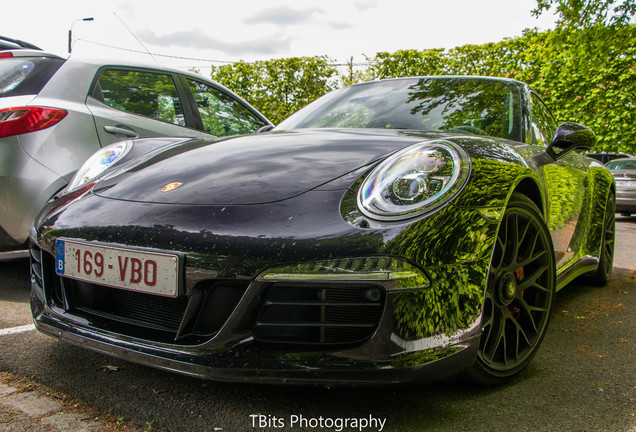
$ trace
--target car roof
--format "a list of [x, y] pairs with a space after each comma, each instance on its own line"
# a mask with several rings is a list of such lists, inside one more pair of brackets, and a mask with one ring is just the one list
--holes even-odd
[[483, 80], [494, 81], [510, 83], [519, 86], [528, 87], [528, 84], [518, 80], [510, 78], [490, 76], [468, 75], [429, 75], [427, 76], [414, 76], [384, 79], [380, 80], [353, 84], [352, 86], [365, 85], [380, 82], [404, 80], [417, 79], [435, 79], [437, 80], [448, 79]]
[[27, 49], [10, 49], [12, 50], [1, 51], [0, 58], [24, 58], [35, 57], [42, 58], [42, 57], [66, 60], [65, 62], [70, 65], [74, 65], [81, 68], [84, 67], [95, 70], [105, 67], [114, 67], [146, 69], [163, 71], [185, 75], [215, 83], [220, 87], [225, 87], [206, 77], [188, 71], [175, 68], [157, 63], [158, 64], [147, 63], [125, 59], [112, 59], [108, 60], [101, 58], [96, 58], [76, 56], [70, 56], [65, 58], [53, 53], [39, 50]]
[[[44, 57], [65, 60], [60, 69], [62, 74], [56, 73], [43, 88], [40, 93], [40, 97], [51, 98], [62, 98], [75, 101], [82, 100], [86, 95], [85, 91], [93, 80], [95, 72], [102, 68], [128, 68], [145, 69], [178, 74], [209, 83], [237, 98], [247, 105], [252, 105], [232, 90], [208, 77], [184, 70], [163, 65], [158, 63], [154, 64], [125, 59], [116, 59], [106, 60], [102, 58], [85, 57], [74, 55], [65, 58], [49, 52], [25, 49], [0, 51], [0, 60], [7, 57], [22, 58]], [[256, 108], [252, 108], [266, 119]]]
[[202, 76], [195, 73], [165, 65], [160, 63], [141, 62], [141, 61], [126, 59], [112, 59], [87, 57], [72, 55], [68, 57], [67, 62], [79, 64], [83, 64], [87, 66], [91, 66], [97, 69], [104, 67], [120, 67], [145, 69], [160, 70], [205, 79], [211, 82], [211, 79]]
[[157, 63], [153, 64], [148, 62], [142, 62], [126, 59], [109, 59], [88, 57], [76, 56], [72, 55], [65, 59], [65, 58], [53, 53], [40, 50], [28, 49], [10, 49], [12, 50], [2, 51], [3, 58], [10, 57], [16, 58], [35, 57], [42, 57], [64, 59], [69, 63], [86, 66], [92, 69], [99, 69], [103, 67], [120, 67], [159, 70], [186, 75], [205, 80], [212, 81], [211, 79], [202, 76], [195, 73], [183, 70]]
[[56, 58], [60, 59], [64, 59], [64, 58], [52, 53], [47, 52], [39, 50], [27, 49], [11, 49], [9, 50], [2, 50], [2, 57], [5, 58], [9, 57], [12, 58], [38, 57]]
[[[631, 162], [635, 162], [636, 161], [636, 157], [627, 157], [623, 158], [619, 158], [613, 159], [609, 161], [605, 162], [605, 165], [616, 162], [617, 163]], [[629, 168], [632, 169], [634, 168]]]
[[[109, 68], [132, 68], [147, 69], [157, 71], [165, 71], [190, 77], [213, 84], [218, 88], [226, 92], [231, 94], [247, 104], [251, 106], [247, 101], [233, 90], [214, 80], [207, 76], [200, 75], [196, 73], [181, 69], [179, 69], [159, 63], [142, 62], [126, 59], [109, 59], [89, 57], [77, 56], [71, 55], [67, 60], [64, 68], [70, 68], [74, 65], [82, 66], [94, 69]], [[263, 116], [265, 115], [256, 110]]]
[[9, 50], [25, 48], [29, 49], [38, 50], [42, 49], [28, 42], [3, 36], [0, 36], [0, 50]]

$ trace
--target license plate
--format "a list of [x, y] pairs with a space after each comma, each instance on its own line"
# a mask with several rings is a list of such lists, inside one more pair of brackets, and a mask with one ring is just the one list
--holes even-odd
[[56, 273], [62, 276], [106, 286], [169, 297], [176, 297], [179, 292], [179, 278], [180, 260], [178, 255], [174, 254], [142, 251], [131, 249], [107, 246], [67, 239], [56, 239]]
[[619, 180], [618, 182], [617, 180], [617, 186], [619, 186], [631, 188], [636, 188], [636, 181], [623, 181]]

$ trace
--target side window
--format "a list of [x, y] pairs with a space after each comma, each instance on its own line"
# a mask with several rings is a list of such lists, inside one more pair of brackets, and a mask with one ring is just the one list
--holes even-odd
[[126, 70], [105, 70], [100, 74], [96, 88], [101, 88], [101, 100], [111, 107], [126, 112], [152, 118], [156, 120], [181, 126], [186, 126], [184, 112], [171, 75], [151, 72]]
[[536, 143], [540, 145], [547, 146], [554, 136], [557, 126], [555, 121], [547, 108], [541, 100], [541, 99], [534, 94], [531, 95], [532, 105], [532, 127]]
[[203, 123], [203, 130], [207, 133], [218, 136], [226, 136], [253, 133], [266, 124], [239, 101], [211, 86], [202, 82], [187, 78], [187, 81], [195, 101]]

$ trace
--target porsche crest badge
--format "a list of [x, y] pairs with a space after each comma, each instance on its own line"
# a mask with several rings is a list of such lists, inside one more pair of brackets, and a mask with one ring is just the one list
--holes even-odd
[[180, 182], [173, 182], [166, 184], [161, 190], [161, 192], [168, 192], [176, 189], [182, 185], [184, 183]]

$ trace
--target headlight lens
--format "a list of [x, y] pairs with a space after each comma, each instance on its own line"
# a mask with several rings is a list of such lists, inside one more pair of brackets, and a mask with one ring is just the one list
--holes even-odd
[[465, 151], [460, 147], [448, 141], [430, 141], [416, 144], [396, 153], [378, 165], [364, 180], [358, 193], [358, 207], [363, 214], [371, 219], [384, 220], [402, 220], [418, 216], [431, 211], [445, 203], [458, 193], [465, 183], [470, 171], [470, 161]]
[[128, 141], [124, 141], [107, 146], [101, 149], [92, 155], [75, 174], [68, 186], [67, 190], [71, 192], [94, 180], [105, 171], [124, 157], [132, 147], [132, 143]]

